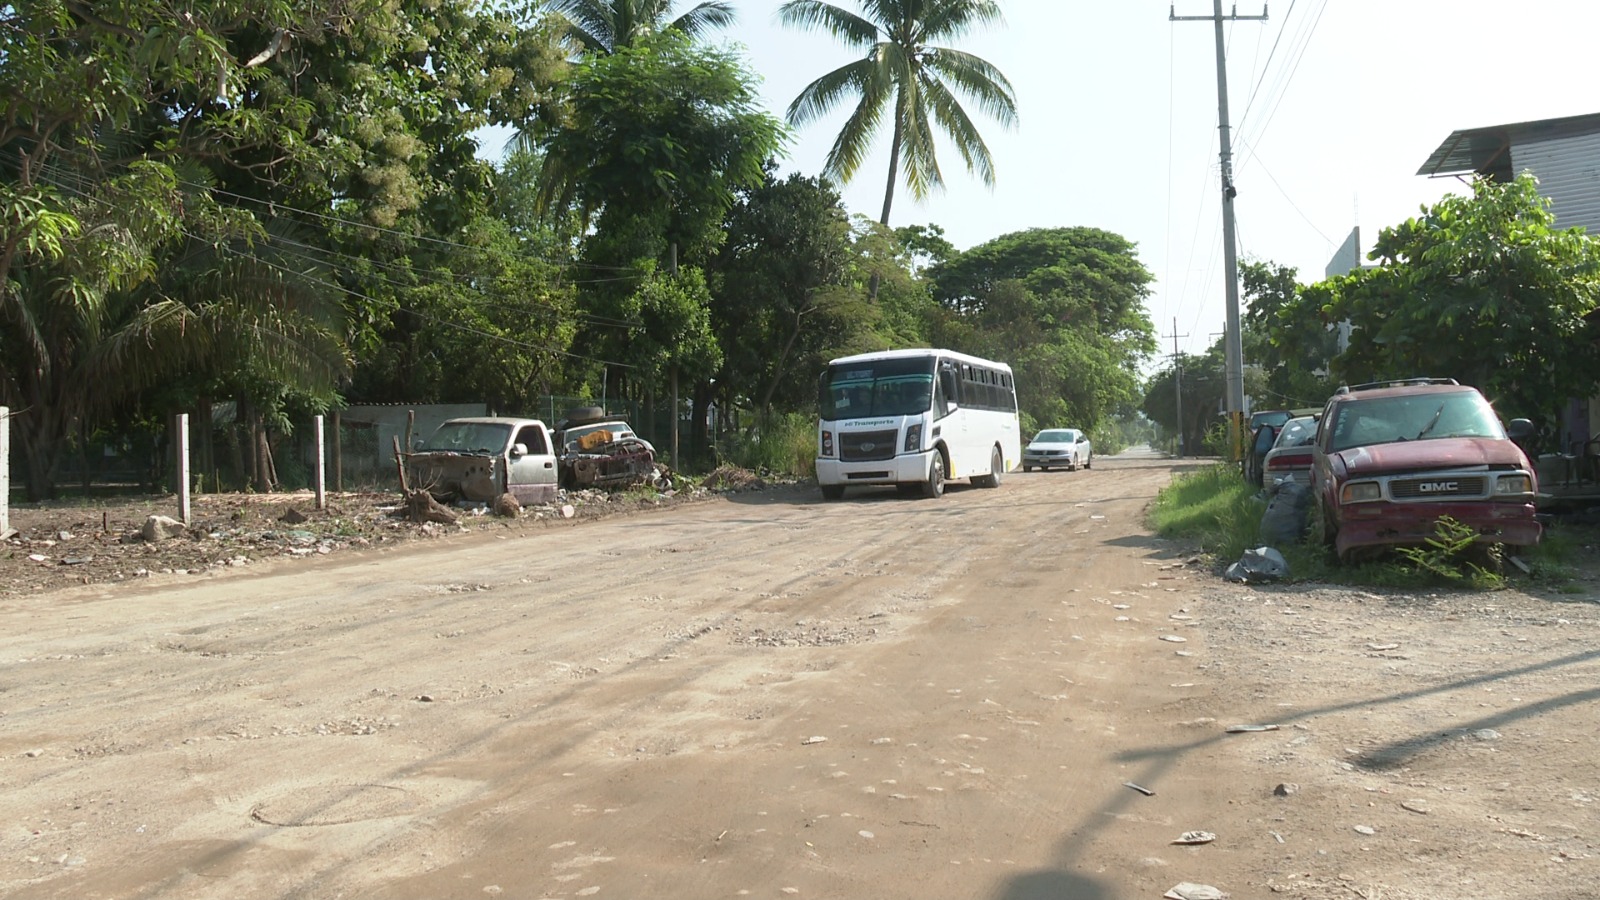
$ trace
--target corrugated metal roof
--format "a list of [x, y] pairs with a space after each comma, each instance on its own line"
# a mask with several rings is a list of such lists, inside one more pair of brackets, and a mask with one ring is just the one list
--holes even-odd
[[1549, 119], [1455, 131], [1437, 148], [1416, 174], [1432, 177], [1447, 176], [1472, 172], [1507, 177], [1511, 174], [1510, 146], [1514, 143], [1590, 134], [1600, 132], [1600, 113]]

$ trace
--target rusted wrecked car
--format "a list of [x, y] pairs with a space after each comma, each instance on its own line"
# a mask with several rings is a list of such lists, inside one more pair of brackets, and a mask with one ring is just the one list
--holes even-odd
[[597, 406], [571, 410], [557, 425], [557, 441], [560, 448], [560, 485], [567, 488], [615, 487], [648, 484], [665, 491], [671, 487], [671, 478], [665, 466], [656, 462], [654, 445], [637, 435], [632, 427], [623, 419], [608, 415]]
[[492, 502], [507, 493], [521, 504], [543, 504], [555, 501], [558, 489], [558, 461], [551, 432], [540, 420], [502, 417], [474, 417], [448, 420], [404, 459], [406, 479], [413, 490], [426, 490], [434, 499], [447, 504], [458, 500]]

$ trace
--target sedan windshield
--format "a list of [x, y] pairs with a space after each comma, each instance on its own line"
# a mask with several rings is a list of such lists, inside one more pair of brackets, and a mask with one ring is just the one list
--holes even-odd
[[1332, 452], [1359, 446], [1417, 440], [1465, 437], [1504, 439], [1505, 433], [1493, 409], [1483, 397], [1475, 392], [1442, 392], [1352, 401], [1342, 404], [1333, 423], [1329, 447]]
[[1033, 440], [1033, 443], [1073, 443], [1077, 440], [1075, 433], [1069, 430], [1046, 430], [1038, 433]]
[[450, 451], [466, 453], [498, 453], [506, 448], [511, 432], [511, 425], [506, 423], [448, 422], [439, 427], [422, 447], [423, 451]]

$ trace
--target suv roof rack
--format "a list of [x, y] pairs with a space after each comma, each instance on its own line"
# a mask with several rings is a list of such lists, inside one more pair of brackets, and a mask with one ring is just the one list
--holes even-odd
[[1414, 377], [1416, 378], [1399, 379], [1342, 386], [1336, 390], [1335, 394], [1346, 394], [1356, 391], [1394, 387], [1426, 385], [1459, 385], [1454, 378], [1440, 378]]

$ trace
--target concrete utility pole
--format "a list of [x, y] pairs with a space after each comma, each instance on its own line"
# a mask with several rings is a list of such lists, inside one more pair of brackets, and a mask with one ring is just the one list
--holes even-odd
[[1185, 334], [1179, 335], [1176, 330], [1177, 324], [1177, 318], [1173, 317], [1173, 333], [1167, 337], [1172, 337], [1174, 345], [1173, 358], [1174, 362], [1176, 405], [1176, 418], [1178, 425], [1177, 455], [1180, 459], [1184, 457], [1184, 427], [1182, 397], [1182, 366], [1177, 342], [1179, 338], [1189, 336]]
[[1268, 8], [1263, 3], [1263, 13], [1258, 16], [1239, 16], [1236, 10], [1224, 17], [1221, 0], [1213, 0], [1213, 14], [1209, 16], [1176, 16], [1174, 6], [1169, 8], [1169, 21], [1213, 21], [1215, 33], [1218, 95], [1225, 281], [1227, 308], [1225, 347], [1226, 381], [1226, 397], [1234, 459], [1241, 458], [1242, 416], [1244, 403], [1242, 354], [1235, 228], [1233, 202], [1236, 192], [1233, 179], [1223, 21], [1266, 21]]

